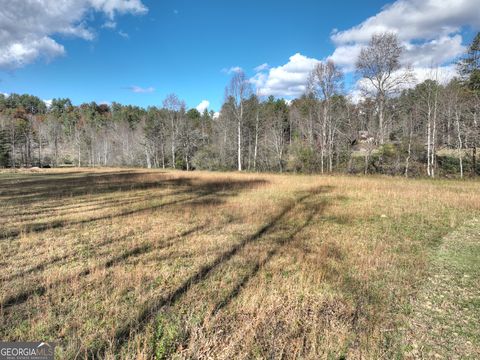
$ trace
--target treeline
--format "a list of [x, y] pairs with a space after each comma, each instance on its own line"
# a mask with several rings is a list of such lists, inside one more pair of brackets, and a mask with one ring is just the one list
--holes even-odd
[[69, 99], [54, 99], [48, 107], [37, 97], [29, 95], [0, 95], [0, 167], [97, 166], [127, 166], [186, 169], [269, 171], [377, 173], [410, 176], [462, 176], [480, 174], [480, 166], [476, 159], [476, 151], [480, 138], [480, 33], [476, 36], [468, 51], [458, 64], [459, 77], [443, 84], [433, 70], [431, 79], [412, 87], [414, 80], [411, 70], [400, 63], [403, 48], [394, 34], [375, 34], [357, 59], [357, 72], [363, 92], [361, 101], [353, 102], [343, 94], [343, 75], [333, 62], [319, 63], [311, 73], [304, 96], [289, 102], [271, 97], [263, 98], [255, 95], [248, 80], [242, 72], [235, 73], [226, 89], [225, 101], [219, 113], [190, 109], [174, 94], [168, 95], [160, 107], [141, 108], [114, 103], [110, 105], [91, 103], [74, 106]]

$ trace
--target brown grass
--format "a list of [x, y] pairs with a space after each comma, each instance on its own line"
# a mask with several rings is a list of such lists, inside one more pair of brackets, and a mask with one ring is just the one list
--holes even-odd
[[409, 298], [415, 294], [424, 277], [428, 264], [428, 256], [442, 237], [467, 219], [480, 214], [478, 183], [373, 177], [267, 175], [195, 172], [190, 173], [116, 169], [93, 170], [70, 169], [35, 172], [0, 172], [0, 337], [4, 340], [50, 340], [58, 342], [58, 358], [152, 358], [284, 358], [288, 359], [389, 358], [402, 355], [400, 332], [409, 313]]

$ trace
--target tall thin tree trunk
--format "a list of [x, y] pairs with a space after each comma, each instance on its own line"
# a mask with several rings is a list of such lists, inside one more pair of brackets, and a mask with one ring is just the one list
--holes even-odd
[[405, 169], [405, 174], [404, 172], [405, 177], [408, 177], [409, 166], [409, 162], [411, 157], [411, 148], [413, 133], [413, 123], [412, 114], [410, 114], [409, 135], [408, 148], [406, 160]]
[[107, 159], [108, 147], [107, 140], [108, 139], [104, 138], [104, 165], [106, 168], [107, 164]]
[[460, 178], [463, 178], [463, 157], [462, 150], [463, 146], [462, 142], [460, 126], [460, 117], [458, 113], [457, 109], [455, 115], [457, 131], [458, 151], [459, 160], [460, 174]]
[[162, 154], [162, 169], [165, 169], [165, 153], [164, 144], [162, 140], [161, 152]]
[[243, 100], [241, 100], [240, 103], [240, 115], [238, 119], [237, 120], [238, 130], [237, 128], [238, 137], [237, 142], [238, 140], [238, 171], [242, 171], [242, 157], [241, 150], [242, 130], [243, 110]]
[[78, 167], [81, 167], [81, 144], [79, 139], [78, 144]]
[[175, 125], [173, 115], [171, 119], [172, 133], [171, 145], [172, 159], [172, 166], [175, 170], [176, 166], [175, 149]]
[[237, 128], [238, 138], [237, 140], [238, 144], [237, 153], [238, 157], [237, 159], [238, 167], [238, 171], [242, 171], [241, 154], [241, 123], [242, 122], [238, 121], [238, 130]]
[[431, 119], [430, 104], [429, 106], [427, 120], [427, 174], [430, 178], [431, 174], [431, 156], [430, 158], [431, 152]]
[[379, 141], [382, 146], [384, 143], [384, 105], [385, 99], [383, 94], [381, 94], [379, 100]]
[[258, 109], [256, 114], [255, 133], [255, 138], [254, 151], [253, 168], [255, 172], [256, 170], [257, 154], [258, 144], [258, 140], [259, 116]]
[[55, 159], [55, 167], [58, 167], [58, 137], [55, 129], [54, 139], [54, 143]]
[[438, 87], [436, 87], [435, 92], [434, 104], [433, 117], [432, 138], [431, 160], [431, 175], [433, 179], [435, 177], [436, 151], [436, 132], [437, 116], [438, 94]]
[[147, 167], [149, 170], [152, 167], [151, 162], [150, 154], [148, 150], [147, 146], [145, 146], [145, 151]]
[[333, 128], [332, 129], [332, 124], [330, 120], [329, 122], [329, 132], [328, 149], [329, 169], [329, 173], [333, 172], [333, 158], [334, 150], [333, 152], [335, 138], [334, 137], [335, 132]]
[[324, 171], [324, 166], [325, 150], [327, 141], [326, 136], [327, 138], [327, 122], [328, 112], [327, 105], [326, 101], [324, 101], [323, 108], [323, 116], [322, 129], [321, 150], [321, 172], [323, 175]]
[[474, 178], [476, 175], [476, 153], [477, 151], [476, 144], [473, 144], [472, 153], [472, 166], [471, 173]]
[[14, 169], [16, 168], [15, 153], [15, 141], [13, 138], [12, 143], [12, 165]]
[[364, 174], [367, 175], [368, 173], [368, 168], [369, 156], [367, 151], [365, 154]]
[[42, 140], [40, 134], [38, 138], [39, 144], [39, 167], [42, 168]]
[[248, 155], [247, 170], [250, 171], [251, 169], [251, 138], [250, 129], [248, 129], [248, 136], [247, 134], [248, 140]]
[[473, 137], [472, 156], [472, 176], [474, 177], [476, 176], [477, 168], [476, 164], [477, 162], [477, 156], [476, 158], [477, 150], [477, 138], [478, 134], [477, 129], [477, 114], [475, 110], [473, 113], [473, 119], [474, 131], [475, 133]]

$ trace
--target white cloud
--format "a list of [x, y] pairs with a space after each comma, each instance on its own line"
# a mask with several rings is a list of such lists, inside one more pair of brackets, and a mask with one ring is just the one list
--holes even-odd
[[476, 28], [480, 27], [480, 18], [479, 14], [480, 0], [457, 0], [453, 1], [437, 0], [397, 0], [392, 4], [385, 7], [382, 11], [366, 20], [357, 26], [347, 30], [333, 33], [332, 40], [337, 44], [356, 43], [358, 42], [363, 43], [368, 42], [372, 34], [379, 32], [391, 31], [397, 33], [401, 40], [408, 41], [412, 39], [435, 39], [437, 37], [459, 32], [461, 28], [469, 25]]
[[114, 18], [116, 13], [123, 14], [129, 13], [136, 14], [145, 14], [148, 10], [142, 2], [141, 0], [88, 0], [87, 2], [97, 10], [103, 12], [109, 16], [110, 20]]
[[[402, 60], [407, 65], [411, 65], [417, 82], [408, 85], [413, 86], [417, 83], [441, 74], [442, 81], [447, 81], [457, 75], [453, 61], [466, 50], [461, 33], [464, 28], [469, 27], [475, 30], [480, 29], [480, 0], [457, 0], [453, 1], [437, 0], [398, 0], [383, 8], [378, 14], [367, 19], [358, 25], [343, 31], [333, 29], [331, 38], [336, 47], [333, 53], [326, 59], [332, 60], [346, 72], [354, 72], [355, 64], [362, 47], [366, 45], [374, 33], [383, 32], [391, 32], [396, 33], [405, 49]], [[298, 53], [289, 58], [288, 64], [271, 68], [265, 63], [255, 68], [256, 73], [249, 81], [256, 86], [259, 95], [264, 96], [272, 95], [280, 97], [298, 97], [304, 93], [310, 72], [320, 60], [307, 57]], [[350, 89], [350, 98], [358, 100], [361, 96], [360, 81]]]
[[215, 112], [213, 116], [213, 119], [218, 119], [220, 115], [220, 112]]
[[[397, 34], [405, 50], [401, 61], [406, 65], [411, 65], [416, 81], [407, 86], [413, 86], [427, 79], [435, 79], [445, 83], [457, 75], [456, 68], [452, 63], [465, 51], [461, 31], [465, 28], [480, 29], [480, 0], [458, 0], [454, 1], [434, 0], [398, 0], [383, 8], [378, 14], [367, 19], [358, 25], [343, 31], [333, 30], [331, 37], [336, 47], [330, 58], [347, 72], [354, 71], [356, 61], [362, 47], [366, 45], [374, 33], [385, 32], [392, 32]], [[362, 98], [361, 88], [366, 86], [360, 79], [350, 91], [351, 99], [356, 102]]]
[[417, 67], [413, 69], [414, 74], [416, 79], [416, 84], [421, 83], [426, 80], [429, 79], [435, 80], [442, 84], [446, 85], [448, 82], [458, 75], [457, 69], [455, 64], [448, 65], [435, 67]]
[[49, 100], [43, 100], [43, 101], [47, 107], [47, 108], [51, 108], [50, 107], [52, 103], [52, 99], [47, 99]]
[[115, 21], [114, 21], [109, 20], [105, 22], [102, 26], [102, 28], [115, 29], [117, 25]]
[[337, 47], [330, 57], [347, 71], [353, 71], [357, 56], [362, 46], [366, 44], [374, 33], [385, 32], [391, 32], [396, 33], [406, 49], [404, 56], [404, 61], [411, 64], [415, 67], [436, 66], [446, 65], [460, 55], [464, 50], [460, 33], [463, 28], [469, 26], [475, 29], [480, 28], [480, 0], [457, 0], [453, 1], [437, 0], [398, 0], [385, 7], [377, 14], [367, 19], [360, 24], [344, 31], [333, 30], [331, 38]]
[[264, 63], [254, 68], [255, 72], [260, 72], [266, 70], [268, 70], [270, 68], [268, 64], [266, 63]]
[[119, 33], [118, 34], [122, 37], [126, 39], [129, 39], [129, 34], [121, 30], [117, 32]]
[[462, 36], [457, 34], [452, 36], [443, 36], [433, 40], [425, 42], [421, 44], [415, 45], [408, 43], [405, 44], [405, 52], [403, 56], [403, 61], [408, 64], [410, 64], [414, 67], [426, 67], [439, 66], [447, 63], [456, 58], [465, 51], [465, 47], [462, 44]]
[[297, 97], [302, 95], [305, 91], [308, 78], [315, 65], [319, 63], [319, 60], [307, 57], [297, 52], [295, 55], [291, 56], [286, 64], [281, 66], [271, 68], [268, 73], [260, 72], [250, 79], [250, 82], [255, 85], [260, 96], [267, 96], [271, 95], [281, 97]]
[[327, 58], [333, 61], [337, 65], [342, 68], [346, 72], [351, 72], [355, 70], [355, 62], [357, 58], [360, 53], [362, 46], [359, 44], [352, 45], [348, 45], [337, 47], [332, 55]]
[[88, 21], [92, 19], [91, 14], [97, 12], [104, 14], [108, 20], [103, 27], [112, 28], [116, 25], [114, 21], [116, 15], [128, 13], [137, 14], [144, 14], [147, 10], [140, 0], [24, 0], [20, 1], [0, 0], [0, 69], [13, 69], [21, 67], [33, 62], [41, 57], [48, 59], [65, 54], [65, 47], [52, 38], [52, 35], [58, 34], [76, 37], [91, 41], [95, 36], [94, 30], [88, 25]]
[[229, 74], [242, 72], [243, 70], [242, 68], [238, 66], [234, 66], [234, 67], [227, 68], [223, 68], [222, 71], [224, 73]]
[[138, 86], [134, 85], [127, 88], [132, 91], [134, 93], [151, 93], [155, 91], [155, 88], [153, 87], [149, 87], [145, 88]]
[[201, 113], [203, 113], [205, 109], [206, 109], [210, 106], [210, 102], [207, 100], [203, 100], [197, 105], [196, 109]]
[[64, 55], [65, 51], [63, 46], [59, 44], [49, 37], [44, 37], [42, 38], [27, 38], [22, 42], [14, 42], [0, 45], [0, 68], [14, 68], [21, 67], [32, 62], [41, 55], [48, 60], [58, 56]]
[[[412, 88], [428, 79], [434, 80], [441, 84], [446, 85], [451, 80], [458, 75], [455, 63], [449, 65], [433, 67], [432, 66], [422, 67], [416, 67], [412, 69], [414, 78], [412, 82], [405, 83], [399, 90], [404, 90], [410, 88]], [[350, 91], [348, 95], [352, 102], [357, 103], [365, 98], [365, 93], [374, 92], [372, 84], [365, 79], [359, 79]], [[399, 72], [393, 74], [394, 76], [399, 74], [402, 70], [397, 71]]]

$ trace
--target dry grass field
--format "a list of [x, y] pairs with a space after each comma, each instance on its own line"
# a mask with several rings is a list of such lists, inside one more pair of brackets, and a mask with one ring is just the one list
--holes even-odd
[[424, 286], [433, 259], [445, 236], [467, 221], [480, 216], [479, 182], [416, 180], [380, 177], [313, 176], [161, 171], [114, 169], [92, 170], [71, 169], [31, 172], [0, 172], [0, 340], [55, 340], [59, 359], [67, 358], [290, 359], [388, 359], [416, 356], [405, 336], [416, 295]]

